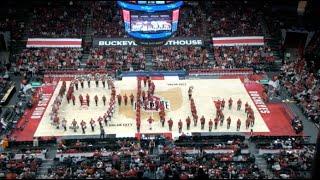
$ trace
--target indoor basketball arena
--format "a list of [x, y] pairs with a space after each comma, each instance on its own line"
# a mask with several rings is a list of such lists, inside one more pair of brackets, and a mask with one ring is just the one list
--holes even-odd
[[320, 25], [318, 20], [320, 3], [314, 0], [300, 0], [226, 1], [216, 0], [200, 2], [191, 1], [45, 1], [34, 0], [29, 2], [11, 1], [1, 3], [0, 34], [1, 79], [0, 129], [1, 141], [0, 178], [7, 179], [180, 179], [309, 179], [319, 177], [320, 161], [320, 80]]

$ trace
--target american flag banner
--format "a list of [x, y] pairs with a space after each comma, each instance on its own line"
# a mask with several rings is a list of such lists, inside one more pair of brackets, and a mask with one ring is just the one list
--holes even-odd
[[26, 46], [27, 48], [42, 47], [62, 48], [71, 48], [69, 47], [76, 48], [81, 48], [82, 44], [82, 39], [70, 38], [28, 38], [27, 44]]
[[245, 36], [241, 37], [214, 37], [212, 38], [213, 46], [263, 46], [264, 44], [264, 37], [262, 36]]

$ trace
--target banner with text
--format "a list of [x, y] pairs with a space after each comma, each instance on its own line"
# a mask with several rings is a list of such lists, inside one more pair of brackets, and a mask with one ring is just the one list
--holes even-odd
[[81, 48], [82, 43], [82, 39], [70, 38], [28, 38], [27, 44], [26, 47], [29, 48], [49, 47], [54, 48]]
[[213, 46], [263, 46], [264, 44], [264, 37], [262, 36], [245, 36], [241, 37], [214, 37], [212, 38]]
[[[124, 46], [137, 46], [137, 45], [134, 40], [135, 39], [129, 38], [94, 38], [93, 41], [93, 46], [96, 47]], [[204, 45], [203, 39], [198, 37], [188, 38], [180, 37], [182, 38], [177, 37], [176, 38], [172, 38], [167, 41], [164, 45], [165, 46], [200, 46]]]

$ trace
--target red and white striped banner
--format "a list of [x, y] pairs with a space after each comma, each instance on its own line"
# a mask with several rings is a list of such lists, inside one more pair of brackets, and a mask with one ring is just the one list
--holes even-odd
[[264, 37], [262, 36], [246, 36], [242, 37], [214, 37], [212, 38], [213, 46], [263, 46], [264, 44]]
[[83, 39], [69, 38], [28, 38], [27, 45], [26, 47], [28, 48], [39, 47], [50, 47], [55, 48], [53, 47], [62, 48], [67, 48], [72, 47], [77, 48], [81, 48], [82, 40]]

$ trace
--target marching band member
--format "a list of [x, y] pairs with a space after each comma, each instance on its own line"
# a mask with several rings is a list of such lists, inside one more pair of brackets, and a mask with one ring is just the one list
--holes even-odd
[[63, 118], [62, 123], [61, 121], [62, 126], [64, 129], [64, 131], [67, 131], [67, 122], [65, 118]]
[[85, 134], [86, 124], [86, 123], [83, 119], [80, 124], [82, 129], [82, 133]]
[[77, 132], [78, 127], [79, 128], [76, 120], [74, 119], [73, 118], [71, 129], [73, 129], [75, 133], [76, 132]]
[[86, 96], [87, 104], [88, 107], [90, 104], [90, 97], [88, 93]]
[[231, 109], [233, 101], [231, 97], [230, 98], [228, 102], [229, 104], [228, 103], [229, 109]]
[[106, 96], [104, 95], [103, 95], [102, 99], [103, 101], [105, 107], [106, 100]]
[[189, 130], [190, 129], [191, 119], [189, 116], [186, 118], [187, 130]]
[[98, 106], [98, 96], [96, 94], [94, 98], [95, 100], [96, 106]]
[[211, 133], [212, 130], [213, 122], [211, 118], [209, 121], [209, 130]]
[[240, 98], [239, 99], [237, 102], [237, 110], [239, 111], [241, 108], [242, 102]]
[[240, 129], [241, 124], [241, 120], [239, 118], [237, 121], [237, 131], [241, 130]]
[[90, 123], [92, 131], [93, 133], [95, 125], [95, 120], [94, 122], [93, 118], [91, 118]]
[[181, 120], [181, 118], [178, 123], [179, 134], [180, 133], [182, 132], [182, 128], [183, 124]]
[[172, 131], [173, 121], [171, 118], [168, 120], [169, 131]]
[[151, 116], [150, 116], [148, 120], [147, 120], [149, 124], [149, 129], [152, 130], [152, 124], [154, 120]]

